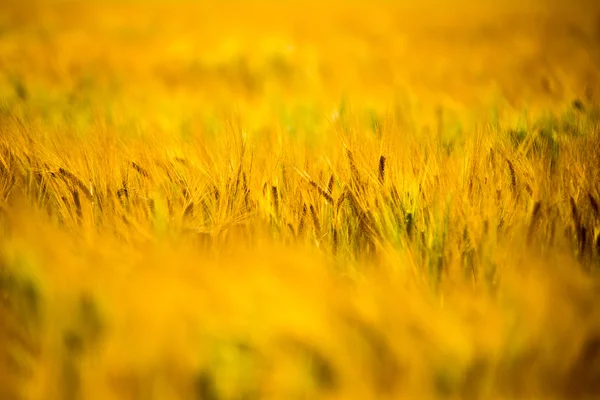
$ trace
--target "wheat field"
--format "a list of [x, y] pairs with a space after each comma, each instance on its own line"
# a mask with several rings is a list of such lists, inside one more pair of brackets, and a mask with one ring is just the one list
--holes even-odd
[[524, 0], [481, 4], [470, 0], [386, 1], [109, 1], [0, 1], [0, 399], [200, 399], [594, 399], [600, 396], [600, 9], [594, 1]]

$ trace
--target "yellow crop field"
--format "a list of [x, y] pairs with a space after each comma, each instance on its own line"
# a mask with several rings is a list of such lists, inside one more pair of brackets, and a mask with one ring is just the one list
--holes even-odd
[[538, 0], [479, 2], [467, 0], [333, 1], [3, 0], [0, 4], [0, 400], [170, 399], [225, 400], [276, 399], [597, 399], [600, 395], [600, 10], [595, 1]]

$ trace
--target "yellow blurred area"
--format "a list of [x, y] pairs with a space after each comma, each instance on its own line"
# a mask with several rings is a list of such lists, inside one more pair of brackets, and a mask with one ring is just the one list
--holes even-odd
[[594, 1], [537, 0], [482, 2], [468, 0], [388, 1], [32, 1], [0, 1], [0, 399], [514, 399], [594, 399], [600, 392], [600, 214], [598, 210], [600, 167], [600, 6]]
[[230, 104], [232, 94], [239, 104], [267, 107], [269, 100], [284, 98], [293, 101], [309, 98], [329, 106], [343, 96], [386, 107], [407, 92], [417, 97], [419, 103], [455, 107], [479, 105], [503, 98], [516, 108], [538, 105], [557, 105], [566, 98], [595, 96], [598, 89], [598, 7], [592, 2], [535, 1], [482, 3], [456, 0], [448, 2], [313, 2], [130, 2], [17, 2], [3, 6], [4, 34], [1, 44], [2, 66], [7, 73], [27, 76], [35, 82], [78, 90], [76, 86], [95, 83], [105, 88], [123, 87], [133, 96], [150, 101], [148, 94], [164, 90], [167, 96], [186, 100], [207, 101], [222, 106]]

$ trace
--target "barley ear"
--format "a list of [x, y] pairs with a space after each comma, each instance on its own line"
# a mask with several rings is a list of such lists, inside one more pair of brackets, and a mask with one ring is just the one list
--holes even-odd
[[381, 155], [379, 161], [379, 180], [381, 184], [383, 184], [385, 179], [385, 166], [386, 160], [385, 156]]
[[533, 209], [527, 237], [527, 245], [531, 245], [537, 224], [540, 219], [541, 215], [541, 205], [540, 201], [536, 201], [536, 202]]
[[320, 234], [321, 228], [319, 219], [315, 209], [312, 204], [311, 204], [309, 208], [312, 219], [315, 232], [315, 235], [318, 237]]

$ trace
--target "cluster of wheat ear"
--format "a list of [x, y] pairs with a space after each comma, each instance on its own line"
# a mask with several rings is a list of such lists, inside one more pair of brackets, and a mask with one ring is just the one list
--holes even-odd
[[[600, 391], [600, 131], [594, 22], [587, 16], [544, 9], [490, 12], [466, 0], [472, 15], [437, 25], [431, 22], [451, 18], [390, 2], [340, 4], [244, 2], [166, 4], [37, 2], [29, 8], [18, 2], [0, 2], [0, 400], [169, 399], [595, 399]], [[496, 81], [498, 94], [487, 83]]]

